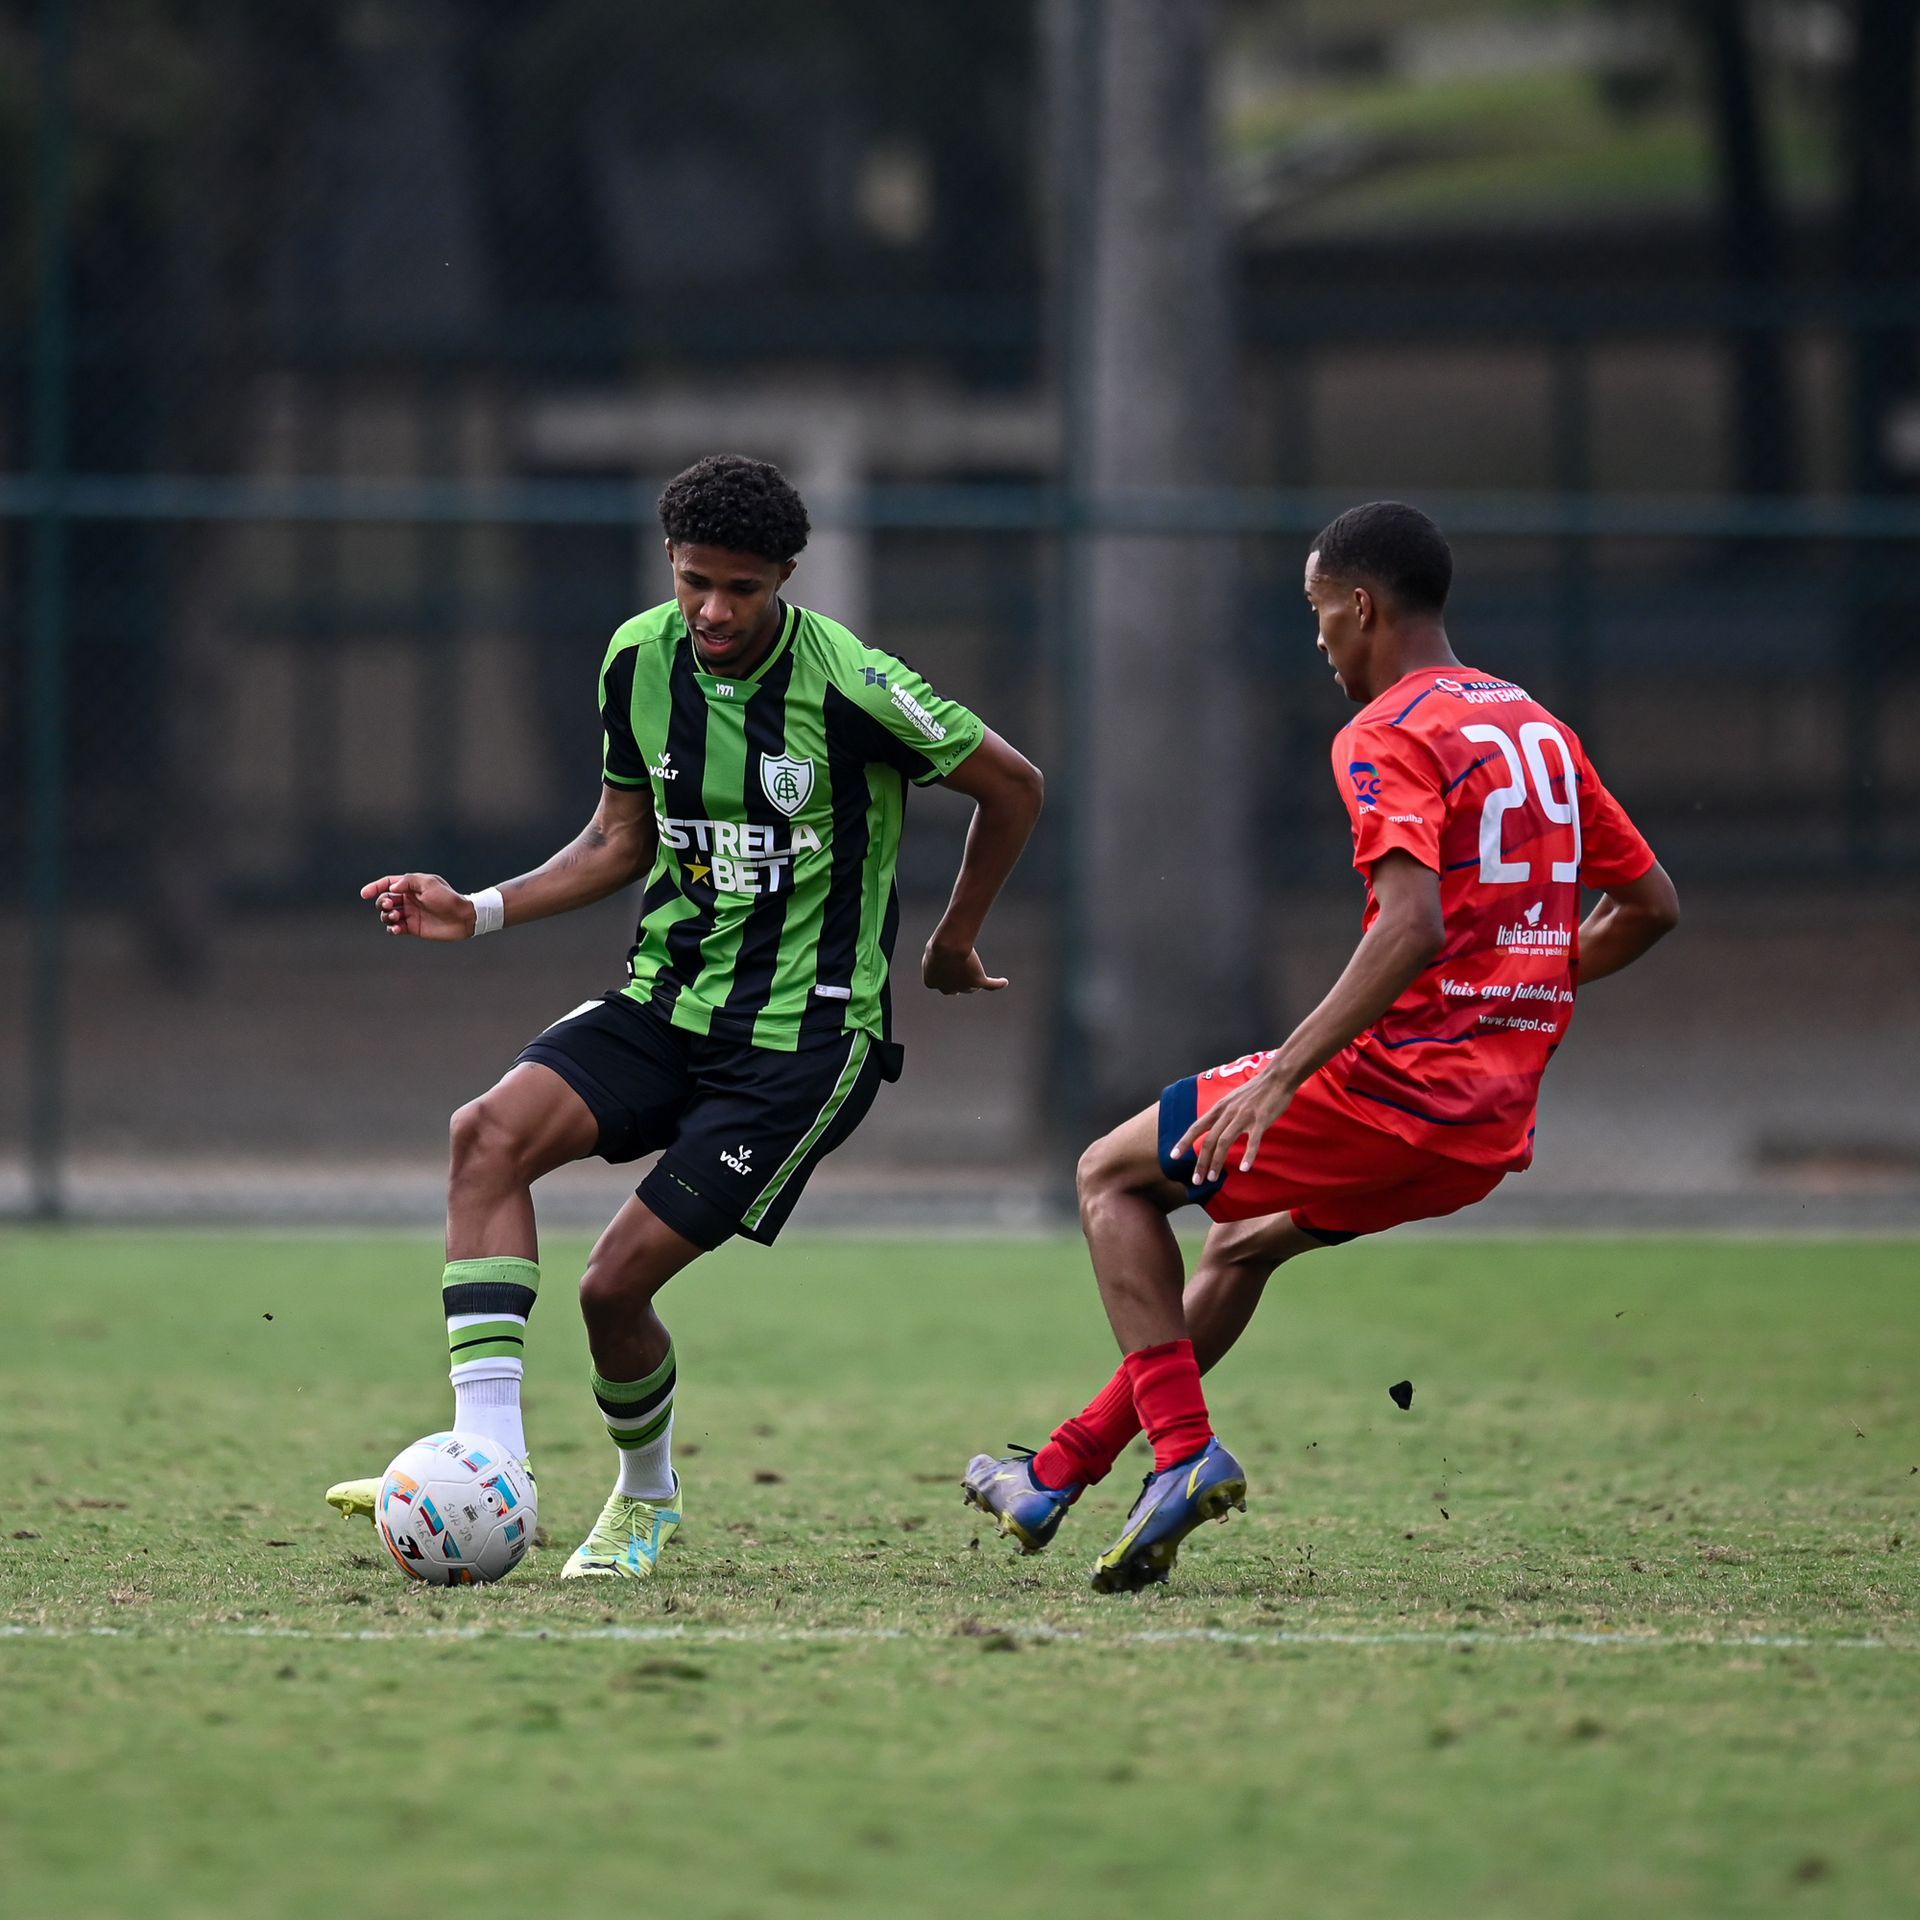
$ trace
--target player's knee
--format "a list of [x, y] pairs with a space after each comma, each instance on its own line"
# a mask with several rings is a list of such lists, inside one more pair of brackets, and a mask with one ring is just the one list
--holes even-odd
[[512, 1177], [521, 1159], [520, 1144], [512, 1128], [505, 1122], [489, 1096], [483, 1096], [454, 1112], [449, 1127], [451, 1172], [454, 1180]]
[[607, 1316], [618, 1314], [644, 1304], [649, 1295], [635, 1291], [631, 1270], [596, 1248], [581, 1275], [579, 1290], [581, 1309], [590, 1326]]
[[1082, 1210], [1105, 1190], [1110, 1162], [1109, 1142], [1104, 1138], [1095, 1142], [1083, 1151], [1076, 1166], [1076, 1191]]
[[1141, 1184], [1144, 1176], [1127, 1150], [1122, 1130], [1117, 1130], [1096, 1141], [1082, 1153], [1076, 1169], [1076, 1190], [1083, 1213], [1130, 1191]]
[[591, 1326], [607, 1316], [615, 1318], [645, 1308], [671, 1275], [647, 1256], [647, 1249], [612, 1236], [604, 1236], [590, 1256], [579, 1283], [581, 1310]]

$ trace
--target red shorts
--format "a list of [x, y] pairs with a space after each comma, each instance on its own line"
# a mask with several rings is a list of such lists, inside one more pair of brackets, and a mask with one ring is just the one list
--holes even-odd
[[1484, 1198], [1500, 1183], [1505, 1170], [1445, 1158], [1369, 1123], [1323, 1072], [1313, 1074], [1262, 1138], [1254, 1168], [1242, 1173], [1238, 1148], [1224, 1177], [1207, 1186], [1192, 1189], [1193, 1155], [1174, 1161], [1170, 1152], [1195, 1119], [1266, 1066], [1273, 1054], [1260, 1052], [1175, 1083], [1163, 1091], [1159, 1107], [1159, 1143], [1162, 1172], [1184, 1185], [1215, 1221], [1230, 1221], [1289, 1211], [1299, 1229], [1331, 1244], [1413, 1221], [1449, 1215]]

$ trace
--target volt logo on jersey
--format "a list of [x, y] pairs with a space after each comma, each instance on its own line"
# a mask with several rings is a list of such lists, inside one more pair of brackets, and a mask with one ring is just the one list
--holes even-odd
[[768, 799], [791, 819], [805, 804], [813, 792], [815, 768], [811, 758], [799, 759], [762, 753], [761, 758], [761, 785]]

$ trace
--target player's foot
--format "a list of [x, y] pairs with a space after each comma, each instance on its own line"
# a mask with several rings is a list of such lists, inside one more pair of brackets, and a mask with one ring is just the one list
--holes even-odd
[[363, 1517], [369, 1520], [373, 1518], [382, 1481], [380, 1477], [348, 1480], [329, 1487], [325, 1495], [326, 1502], [337, 1510], [343, 1518]]
[[1013, 1538], [1023, 1553], [1038, 1553], [1050, 1543], [1079, 1488], [1049, 1489], [1039, 1482], [1033, 1472], [1034, 1449], [1014, 1446], [1009, 1457], [1001, 1458], [982, 1453], [973, 1458], [962, 1481], [964, 1502], [996, 1518], [998, 1533]]
[[1096, 1560], [1091, 1585], [1100, 1592], [1130, 1592], [1167, 1579], [1183, 1539], [1205, 1521], [1226, 1518], [1230, 1508], [1246, 1509], [1246, 1480], [1242, 1467], [1217, 1439], [1210, 1439], [1201, 1452], [1167, 1469], [1148, 1475], [1120, 1535]]
[[561, 1578], [603, 1577], [641, 1579], [652, 1575], [661, 1549], [673, 1535], [682, 1519], [682, 1486], [676, 1473], [670, 1502], [649, 1502], [617, 1493], [612, 1494], [586, 1540], [576, 1549], [563, 1568]]
[[[330, 1487], [324, 1496], [327, 1504], [335, 1508], [346, 1519], [357, 1517], [373, 1520], [383, 1477], [377, 1477], [344, 1481]], [[530, 1457], [520, 1463], [530, 1479], [534, 1478]]]

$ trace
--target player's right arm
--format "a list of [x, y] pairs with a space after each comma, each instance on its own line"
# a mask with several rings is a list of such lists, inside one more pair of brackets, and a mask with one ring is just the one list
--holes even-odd
[[1383, 1017], [1444, 946], [1445, 934], [1438, 874], [1403, 846], [1391, 845], [1369, 869], [1370, 883], [1379, 909], [1335, 985], [1276, 1052], [1265, 1068], [1195, 1120], [1172, 1150], [1173, 1159], [1195, 1152], [1194, 1185], [1202, 1185], [1222, 1177], [1229, 1169], [1233, 1144], [1244, 1137], [1247, 1143], [1239, 1162], [1243, 1171], [1252, 1169], [1264, 1132], [1279, 1118], [1306, 1080]]
[[[506, 925], [541, 919], [599, 902], [648, 873], [654, 860], [659, 836], [649, 787], [605, 785], [596, 811], [581, 833], [536, 869], [499, 885]], [[406, 873], [383, 876], [361, 888], [361, 898], [372, 900], [388, 933], [442, 941], [472, 938], [477, 918], [473, 900], [436, 874]]]

